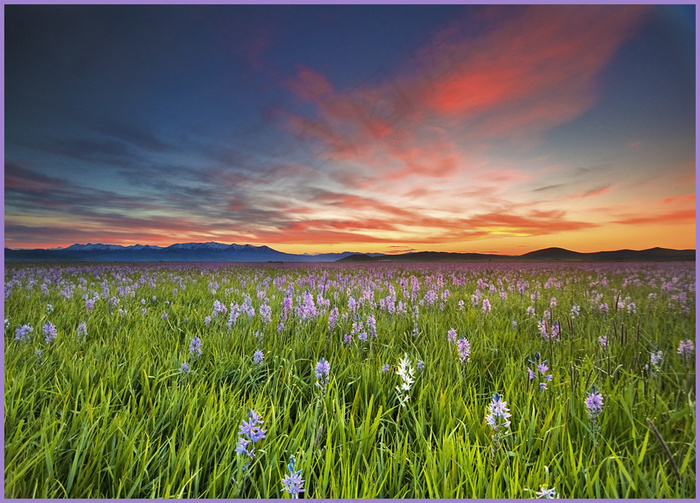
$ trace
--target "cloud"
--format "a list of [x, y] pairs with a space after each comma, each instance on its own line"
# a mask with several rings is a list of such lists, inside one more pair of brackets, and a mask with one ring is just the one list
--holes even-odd
[[618, 220], [611, 221], [613, 223], [627, 225], [652, 224], [660, 224], [669, 225], [694, 223], [696, 218], [696, 213], [695, 209], [689, 209], [687, 210], [681, 210], [653, 215], [631, 216]]

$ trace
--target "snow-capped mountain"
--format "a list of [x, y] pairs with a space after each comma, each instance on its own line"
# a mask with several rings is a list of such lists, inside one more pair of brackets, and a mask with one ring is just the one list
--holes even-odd
[[64, 249], [66, 250], [77, 251], [115, 251], [124, 249], [124, 247], [120, 245], [116, 245], [104, 244], [99, 243], [95, 244], [88, 243], [84, 245], [82, 244], [74, 244]]
[[215, 242], [203, 243], [177, 243], [166, 247], [138, 244], [127, 246], [104, 244], [75, 244], [63, 249], [53, 249], [17, 250], [5, 249], [5, 261], [85, 261], [164, 262], [329, 262], [354, 254], [350, 252], [325, 254], [290, 254], [281, 252], [266, 246], [257, 246], [249, 244], [226, 244]]

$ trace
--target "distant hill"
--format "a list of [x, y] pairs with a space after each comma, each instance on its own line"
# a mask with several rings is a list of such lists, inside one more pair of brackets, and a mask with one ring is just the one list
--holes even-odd
[[561, 248], [549, 248], [531, 252], [518, 256], [470, 253], [434, 252], [430, 251], [405, 253], [400, 255], [368, 254], [349, 252], [321, 254], [290, 254], [281, 252], [266, 246], [208, 243], [179, 243], [164, 247], [145, 245], [126, 246], [103, 244], [75, 244], [63, 249], [46, 249], [16, 250], [5, 248], [5, 261], [10, 262], [206, 262], [340, 262], [356, 263], [377, 262], [530, 262], [575, 261], [695, 261], [695, 250], [678, 250], [655, 248], [640, 251], [624, 250], [583, 253], [575, 252]]
[[654, 248], [640, 251], [628, 250], [607, 251], [590, 253], [582, 253], [554, 247], [535, 251], [517, 256], [470, 253], [424, 252], [416, 252], [397, 255], [385, 255], [378, 257], [369, 257], [363, 254], [352, 255], [339, 259], [339, 262], [477, 262], [554, 262], [560, 261], [567, 262], [586, 261], [615, 262], [638, 261], [644, 262], [663, 261], [696, 261], [696, 250], [677, 250], [661, 248]]

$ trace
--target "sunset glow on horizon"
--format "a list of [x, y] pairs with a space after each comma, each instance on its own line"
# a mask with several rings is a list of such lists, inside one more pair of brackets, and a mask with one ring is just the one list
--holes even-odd
[[580, 6], [10, 6], [5, 6], [5, 248], [51, 248], [83, 243], [168, 245], [193, 241], [265, 245], [287, 253], [447, 251], [520, 255], [540, 248], [561, 247], [580, 252], [653, 248], [694, 249], [696, 240], [695, 5]]

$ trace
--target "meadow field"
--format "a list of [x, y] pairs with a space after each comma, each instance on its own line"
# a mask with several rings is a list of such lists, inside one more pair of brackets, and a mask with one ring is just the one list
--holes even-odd
[[4, 403], [5, 497], [19, 498], [696, 498], [696, 320], [695, 263], [443, 264], [244, 264], [5, 264]]

